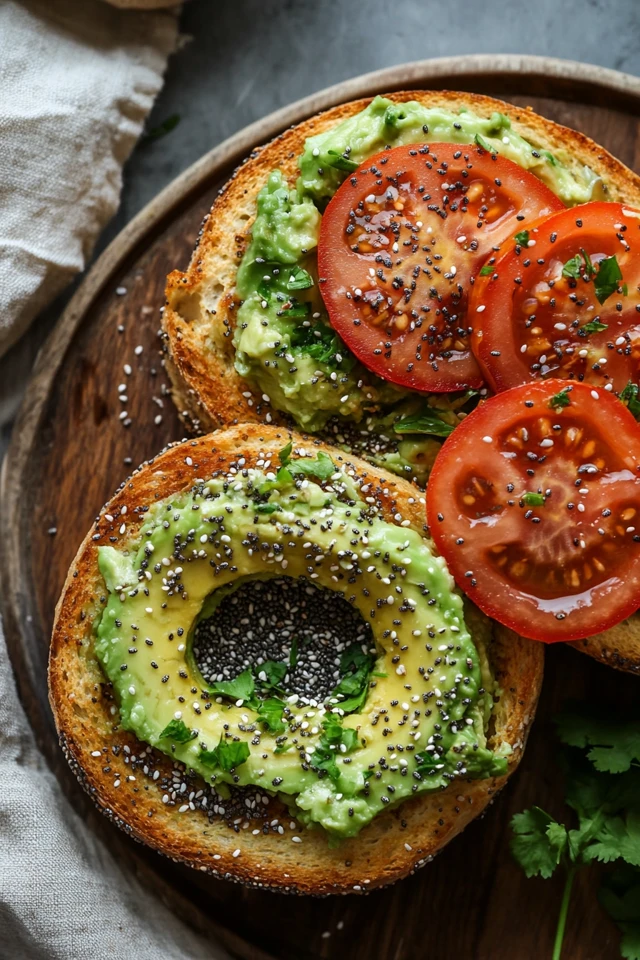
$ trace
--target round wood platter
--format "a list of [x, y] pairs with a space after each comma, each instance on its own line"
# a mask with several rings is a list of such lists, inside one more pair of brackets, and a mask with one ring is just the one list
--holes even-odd
[[[336, 103], [385, 91], [416, 88], [459, 89], [497, 95], [588, 134], [637, 171], [640, 167], [640, 80], [608, 70], [544, 58], [479, 56], [408, 64], [351, 80], [305, 99], [250, 126], [203, 157], [147, 206], [106, 250], [78, 290], [38, 358], [3, 469], [0, 516], [1, 596], [5, 630], [21, 696], [41, 747], [67, 795], [118, 858], [158, 892], [170, 908], [238, 958], [296, 960], [349, 956], [353, 960], [417, 960], [432, 954], [440, 960], [535, 960], [550, 956], [563, 878], [527, 880], [510, 857], [508, 824], [512, 814], [534, 803], [564, 818], [561, 776], [554, 763], [552, 717], [568, 697], [631, 705], [639, 692], [639, 678], [617, 673], [560, 644], [548, 650], [546, 679], [538, 715], [521, 769], [487, 813], [419, 874], [367, 897], [299, 898], [251, 890], [183, 868], [134, 843], [97, 813], [72, 776], [59, 749], [47, 698], [47, 651], [54, 609], [69, 564], [96, 513], [132, 468], [184, 434], [170, 399], [157, 336], [166, 273], [187, 264], [202, 219], [221, 185], [253, 147], [272, 138], [288, 126]], [[618, 933], [597, 904], [598, 870], [590, 867], [575, 882], [563, 956], [574, 960], [618, 958]], [[124, 404], [119, 398], [118, 385], [126, 385]]]

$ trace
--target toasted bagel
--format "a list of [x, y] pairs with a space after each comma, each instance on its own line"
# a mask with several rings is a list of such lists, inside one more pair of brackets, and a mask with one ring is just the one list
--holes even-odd
[[[185, 423], [196, 433], [241, 422], [285, 423], [287, 418], [265, 403], [259, 390], [239, 376], [235, 369], [231, 333], [235, 325], [234, 294], [237, 267], [243, 255], [256, 210], [256, 197], [271, 170], [278, 167], [293, 185], [297, 176], [297, 160], [308, 137], [321, 133], [365, 108], [370, 101], [366, 99], [339, 105], [293, 127], [263, 147], [257, 148], [221, 191], [204, 223], [189, 266], [185, 272], [174, 270], [168, 277], [163, 323], [166, 346], [166, 366], [172, 383], [174, 400]], [[486, 117], [496, 110], [508, 115], [514, 130], [538, 148], [555, 152], [569, 168], [577, 171], [586, 165], [601, 177], [609, 199], [640, 206], [640, 177], [585, 135], [539, 116], [529, 109], [521, 108], [482, 95], [444, 91], [406, 91], [387, 95], [395, 101], [415, 100], [429, 107], [466, 108]], [[612, 630], [572, 645], [577, 649], [620, 670], [640, 673], [640, 617], [634, 617]]]
[[[147, 508], [159, 499], [190, 489], [197, 477], [210, 477], [242, 454], [250, 468], [267, 451], [274, 456], [291, 439], [297, 445], [303, 438], [279, 427], [247, 424], [171, 446], [156, 458], [141, 466], [104, 507], [73, 561], [56, 612], [49, 661], [50, 700], [62, 746], [79, 780], [106, 815], [136, 839], [174, 859], [219, 876], [260, 887], [314, 894], [370, 890], [406, 876], [426, 863], [487, 806], [520, 762], [542, 682], [543, 648], [495, 624], [487, 652], [500, 691], [488, 732], [488, 745], [494, 749], [506, 742], [511, 748], [506, 776], [484, 780], [459, 779], [445, 790], [412, 798], [379, 814], [358, 836], [330, 848], [323, 830], [304, 830], [303, 846], [292, 844], [290, 835], [245, 829], [235, 832], [225, 818], [197, 809], [179, 809], [179, 804], [162, 800], [174, 775], [175, 762], [120, 728], [117, 707], [93, 649], [93, 627], [106, 589], [98, 568], [98, 546], [117, 538], [123, 506], [127, 508], [127, 543], [134, 542]], [[411, 484], [313, 440], [338, 463], [349, 464], [360, 480], [375, 484], [383, 518], [390, 523], [399, 511], [419, 533], [424, 531], [424, 511]], [[269, 816], [283, 816], [284, 806], [274, 797], [266, 809]], [[179, 775], [195, 792], [206, 784], [183, 771]]]

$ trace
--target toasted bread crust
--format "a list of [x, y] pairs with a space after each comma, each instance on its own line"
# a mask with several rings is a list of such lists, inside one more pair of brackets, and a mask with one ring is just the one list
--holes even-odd
[[[381, 814], [356, 837], [331, 850], [322, 830], [304, 831], [302, 845], [292, 843], [289, 834], [253, 834], [250, 829], [234, 832], [222, 818], [210, 819], [201, 809], [180, 814], [178, 807], [163, 803], [164, 784], [174, 768], [171, 759], [147, 747], [149, 767], [160, 772], [157, 781], [135, 769], [135, 779], [128, 779], [133, 769], [124, 760], [140, 754], [146, 746], [119, 728], [110, 689], [92, 652], [92, 623], [100, 609], [104, 586], [97, 567], [97, 547], [118, 535], [122, 506], [127, 506], [127, 539], [133, 538], [145, 515], [140, 508], [192, 485], [196, 477], [205, 477], [226, 466], [242, 452], [251, 467], [266, 449], [275, 455], [290, 439], [299, 444], [303, 438], [281, 428], [250, 424], [171, 446], [154, 460], [143, 465], [104, 507], [73, 562], [56, 611], [49, 662], [50, 699], [62, 745], [80, 781], [103, 811], [129, 834], [166, 855], [207, 872], [249, 884], [294, 892], [317, 894], [369, 890], [401, 878], [426, 863], [471, 820], [481, 813], [519, 763], [536, 706], [543, 673], [543, 645], [524, 640], [496, 624], [489, 652], [497, 681], [503, 692], [496, 706], [489, 744], [505, 741], [514, 747], [506, 777], [478, 781], [459, 780], [445, 791], [413, 798]], [[307, 438], [337, 460], [352, 464], [357, 474], [373, 482], [386, 520], [399, 511], [421, 532], [425, 520], [412, 485]]]
[[[278, 166], [293, 185], [297, 175], [297, 160], [307, 138], [332, 127], [366, 107], [369, 98], [337, 106], [290, 129], [263, 148], [258, 148], [224, 188], [205, 221], [187, 272], [173, 271], [168, 278], [163, 324], [168, 349], [167, 368], [172, 382], [174, 400], [184, 420], [196, 432], [240, 422], [285, 422], [287, 418], [265, 405], [258, 391], [235, 372], [231, 334], [234, 324], [233, 296], [237, 266], [244, 252], [249, 228], [255, 215], [255, 199], [270, 171]], [[481, 95], [443, 91], [406, 91], [387, 95], [394, 101], [414, 99], [428, 106], [442, 106], [454, 110], [465, 107], [488, 117], [495, 109], [509, 116], [515, 130], [536, 146], [571, 156], [575, 170], [586, 164], [602, 178], [610, 199], [640, 206], [640, 177], [585, 135], [543, 118], [532, 111]], [[613, 630], [573, 645], [582, 652], [622, 670], [640, 673], [640, 623], [631, 620]]]

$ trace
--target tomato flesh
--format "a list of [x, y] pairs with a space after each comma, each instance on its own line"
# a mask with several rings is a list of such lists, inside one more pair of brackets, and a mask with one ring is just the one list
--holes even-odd
[[[505, 251], [490, 261], [494, 271], [490, 277], [480, 277], [471, 295], [470, 310], [474, 328], [472, 345], [488, 383], [497, 392], [534, 379], [549, 377], [564, 377], [590, 383], [620, 392], [630, 380], [637, 382], [640, 376], [640, 212], [616, 203], [595, 202], [550, 216], [530, 232], [531, 245]], [[616, 257], [606, 269], [614, 280], [605, 285], [600, 272], [606, 260]]]
[[459, 585], [485, 613], [526, 637], [551, 642], [591, 636], [621, 621], [640, 606], [640, 427], [623, 403], [606, 391], [585, 384], [551, 380], [527, 384], [494, 396], [471, 413], [445, 442], [432, 469], [427, 491], [427, 512], [431, 535]]
[[362, 364], [387, 380], [420, 391], [443, 392], [482, 386], [482, 374], [471, 350], [467, 305], [471, 285], [484, 260], [504, 243], [514, 246], [514, 235], [529, 223], [564, 206], [544, 184], [513, 162], [474, 146], [438, 144], [395, 147], [370, 159], [343, 183], [323, 214], [318, 251], [319, 286], [332, 324]]

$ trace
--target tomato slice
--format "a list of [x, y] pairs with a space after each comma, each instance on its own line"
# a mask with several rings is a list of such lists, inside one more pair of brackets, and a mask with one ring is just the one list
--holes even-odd
[[474, 328], [472, 346], [489, 384], [497, 392], [537, 378], [558, 377], [585, 381], [619, 393], [630, 380], [638, 382], [640, 370], [640, 212], [618, 203], [595, 202], [554, 214], [529, 232], [529, 244], [506, 250], [489, 261], [491, 276], [480, 276], [470, 298], [470, 314]]
[[640, 427], [623, 403], [612, 394], [585, 384], [551, 380], [531, 383], [494, 396], [463, 420], [444, 444], [434, 463], [427, 490], [427, 513], [431, 534], [460, 587], [489, 615], [524, 636], [550, 642], [588, 637], [621, 621], [640, 606]]
[[332, 324], [362, 364], [387, 380], [419, 391], [444, 392], [482, 386], [482, 375], [470, 348], [467, 303], [470, 286], [486, 258], [503, 244], [514, 245], [514, 234], [539, 218], [564, 207], [557, 197], [538, 179], [509, 160], [474, 146], [435, 143], [428, 145], [401, 146], [378, 154], [348, 177], [332, 199], [323, 215], [318, 250], [320, 288]]

